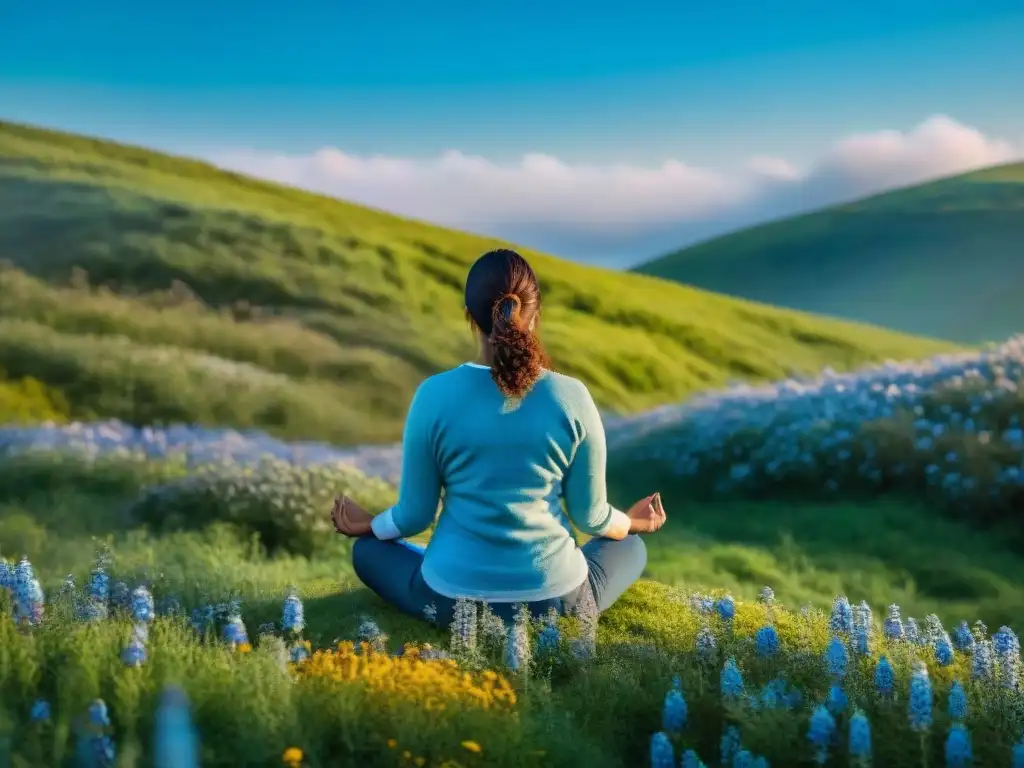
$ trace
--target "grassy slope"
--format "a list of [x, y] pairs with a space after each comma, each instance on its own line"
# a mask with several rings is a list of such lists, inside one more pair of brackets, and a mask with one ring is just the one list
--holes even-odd
[[1024, 163], [997, 167], [871, 197], [865, 200], [740, 231], [674, 253], [637, 267], [637, 271], [716, 291], [802, 310], [826, 313], [917, 333], [969, 343], [1002, 339], [1024, 328], [1024, 305], [1018, 299], [1024, 280]]
[[[14, 265], [0, 272], [0, 369], [10, 378], [32, 377], [59, 390], [74, 417], [114, 416], [136, 421], [191, 421], [264, 427], [279, 434], [351, 442], [395, 439], [411, 392], [423, 377], [472, 356], [472, 343], [461, 315], [461, 285], [470, 262], [497, 242], [410, 221], [329, 199], [219, 171], [207, 165], [89, 139], [0, 123], [0, 256]], [[737, 378], [774, 378], [791, 371], [810, 372], [828, 364], [841, 369], [884, 358], [927, 355], [945, 344], [715, 296], [655, 279], [589, 268], [526, 251], [541, 275], [546, 300], [544, 336], [559, 369], [586, 380], [600, 403], [611, 410], [635, 411]]]

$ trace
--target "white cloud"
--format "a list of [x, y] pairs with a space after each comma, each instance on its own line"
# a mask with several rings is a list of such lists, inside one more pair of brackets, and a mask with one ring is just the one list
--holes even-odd
[[780, 157], [753, 157], [739, 171], [722, 171], [669, 159], [654, 168], [621, 164], [571, 165], [547, 154], [529, 153], [515, 163], [504, 164], [452, 150], [428, 160], [381, 156], [355, 156], [330, 147], [302, 157], [241, 150], [209, 154], [207, 158], [220, 166], [445, 225], [486, 233], [575, 259], [620, 264], [634, 263], [689, 242], [739, 226], [1021, 157], [1021, 148], [943, 116], [933, 116], [907, 132], [888, 130], [848, 136], [835, 142], [808, 168], [798, 168]]

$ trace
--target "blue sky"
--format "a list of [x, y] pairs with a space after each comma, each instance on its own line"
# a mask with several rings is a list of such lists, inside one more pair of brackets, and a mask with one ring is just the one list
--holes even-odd
[[799, 165], [813, 163], [834, 141], [850, 134], [891, 129], [906, 131], [932, 115], [945, 114], [990, 136], [1024, 139], [1024, 9], [1019, 0], [863, 0], [856, 2], [738, 0], [606, 3], [606, 12], [580, 2], [405, 2], [178, 0], [170, 5], [106, 0], [6, 3], [0, 13], [0, 116], [206, 156], [231, 150], [302, 155], [329, 145], [353, 154], [427, 158], [452, 149], [502, 163], [536, 151], [572, 164], [656, 164], [670, 158], [717, 169], [737, 168], [754, 156], [778, 157]]

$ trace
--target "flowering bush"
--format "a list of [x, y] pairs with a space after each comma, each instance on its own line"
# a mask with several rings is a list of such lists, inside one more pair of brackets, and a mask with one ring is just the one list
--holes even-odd
[[897, 491], [938, 500], [953, 510], [979, 520], [1012, 517], [1024, 502], [1024, 335], [986, 352], [942, 356], [916, 363], [893, 363], [846, 374], [825, 373], [813, 380], [793, 379], [767, 386], [740, 386], [627, 420], [609, 434], [618, 469], [641, 466], [647, 474], [679, 478], [681, 486], [708, 497], [735, 494], [760, 497], [788, 492], [835, 497]]
[[333, 542], [332, 527], [327, 513], [335, 496], [345, 494], [357, 497], [370, 511], [379, 511], [394, 502], [393, 490], [382, 481], [370, 479], [351, 467], [320, 465], [302, 467], [282, 461], [268, 459], [252, 467], [232, 465], [212, 465], [200, 467], [186, 476], [166, 484], [147, 488], [131, 509], [137, 519], [158, 529], [192, 528], [203, 527], [215, 521], [225, 522], [258, 534], [263, 544], [270, 550], [282, 549], [298, 554], [309, 555]]

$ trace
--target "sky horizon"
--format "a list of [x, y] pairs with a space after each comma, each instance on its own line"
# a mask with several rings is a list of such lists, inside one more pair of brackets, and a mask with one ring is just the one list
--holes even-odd
[[499, 7], [449, 1], [418, 11], [410, 4], [350, 8], [315, 0], [291, 12], [266, 2], [223, 1], [213, 10], [195, 0], [182, 0], [172, 15], [116, 0], [85, 6], [59, 0], [53, 5], [23, 4], [0, 14], [0, 117], [152, 147], [444, 225], [492, 235], [582, 261], [622, 267], [734, 228], [945, 175], [1024, 157], [1024, 70], [1024, 7], [1002, 0], [868, 0], [851, 8], [801, 0], [772, 5], [741, 0], [698, 8], [643, 1], [599, 15], [567, 1]]

